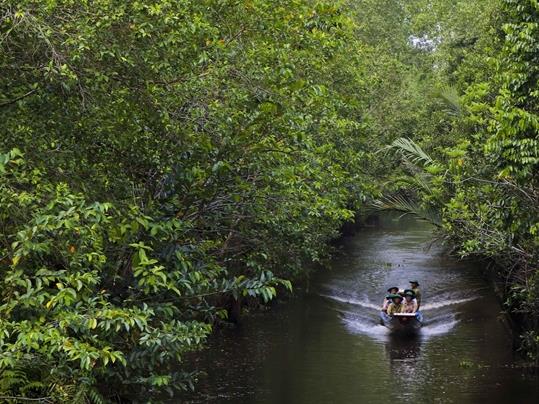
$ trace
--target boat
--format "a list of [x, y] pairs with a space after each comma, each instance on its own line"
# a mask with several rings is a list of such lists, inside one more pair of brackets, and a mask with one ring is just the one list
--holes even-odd
[[393, 332], [417, 332], [421, 328], [423, 320], [423, 316], [420, 312], [412, 313], [396, 313], [390, 316], [384, 312], [380, 312], [380, 316], [382, 324], [388, 328]]

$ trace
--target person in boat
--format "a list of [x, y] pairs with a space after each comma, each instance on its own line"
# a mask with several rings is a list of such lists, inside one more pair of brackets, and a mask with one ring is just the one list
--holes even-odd
[[416, 313], [418, 309], [418, 304], [416, 299], [415, 298], [415, 294], [412, 289], [407, 289], [404, 293], [405, 296], [402, 304], [403, 306], [402, 313]]
[[398, 294], [394, 294], [390, 295], [391, 302], [389, 305], [387, 309], [387, 315], [391, 316], [397, 313], [402, 313], [403, 307], [402, 300], [403, 302], [402, 296]]
[[396, 294], [399, 290], [399, 288], [397, 287], [391, 287], [387, 290], [388, 294], [384, 299], [384, 301], [382, 307], [382, 312], [387, 313], [387, 311], [388, 307], [391, 302], [391, 297], [389, 297], [393, 294]]
[[414, 280], [410, 281], [411, 286], [411, 290], [414, 292], [416, 301], [417, 301], [417, 310], [419, 310], [421, 305], [421, 292], [419, 288], [419, 283], [417, 280]]

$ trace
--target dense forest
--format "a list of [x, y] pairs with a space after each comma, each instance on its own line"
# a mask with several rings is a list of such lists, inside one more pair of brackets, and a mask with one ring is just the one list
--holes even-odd
[[343, 224], [374, 209], [398, 209], [434, 223], [441, 238], [459, 255], [488, 259], [506, 309], [513, 317], [521, 351], [535, 365], [539, 360], [539, 2], [535, 0], [388, 0], [167, 0], [141, 1], [1, 0], [0, 5], [0, 284], [0, 396], [7, 397], [47, 398], [51, 402], [106, 402], [136, 388], [146, 394], [196, 388], [197, 370], [182, 365], [182, 357], [203, 347], [208, 336], [221, 322], [236, 321], [246, 305], [265, 305], [278, 294], [284, 296], [329, 254]]

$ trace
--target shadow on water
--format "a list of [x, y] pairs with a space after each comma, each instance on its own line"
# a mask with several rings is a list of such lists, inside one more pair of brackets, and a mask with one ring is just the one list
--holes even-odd
[[[537, 378], [524, 375], [515, 365], [510, 339], [499, 315], [501, 308], [477, 266], [448, 257], [439, 245], [428, 248], [432, 240], [432, 228], [412, 220], [387, 217], [375, 228], [364, 229], [357, 235], [344, 240], [341, 254], [333, 260], [332, 271], [322, 271], [314, 278], [312, 290], [308, 295], [277, 306], [270, 312], [249, 317], [240, 327], [221, 330], [213, 336], [209, 348], [197, 357], [195, 366], [208, 374], [201, 380], [196, 394], [181, 398], [183, 402], [274, 403], [389, 403], [395, 401], [421, 403], [475, 403], [487, 400], [491, 403], [539, 403], [539, 384]], [[394, 285], [405, 287], [412, 278], [419, 279], [423, 290], [424, 326], [416, 336], [393, 335], [379, 323], [379, 310], [385, 290]]]

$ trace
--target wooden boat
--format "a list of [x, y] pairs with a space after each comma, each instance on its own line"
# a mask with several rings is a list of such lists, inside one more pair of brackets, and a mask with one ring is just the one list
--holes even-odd
[[416, 332], [421, 328], [423, 319], [421, 312], [413, 313], [397, 313], [391, 316], [390, 316], [383, 312], [382, 311], [380, 315], [382, 324], [388, 328], [392, 331], [399, 332]]

